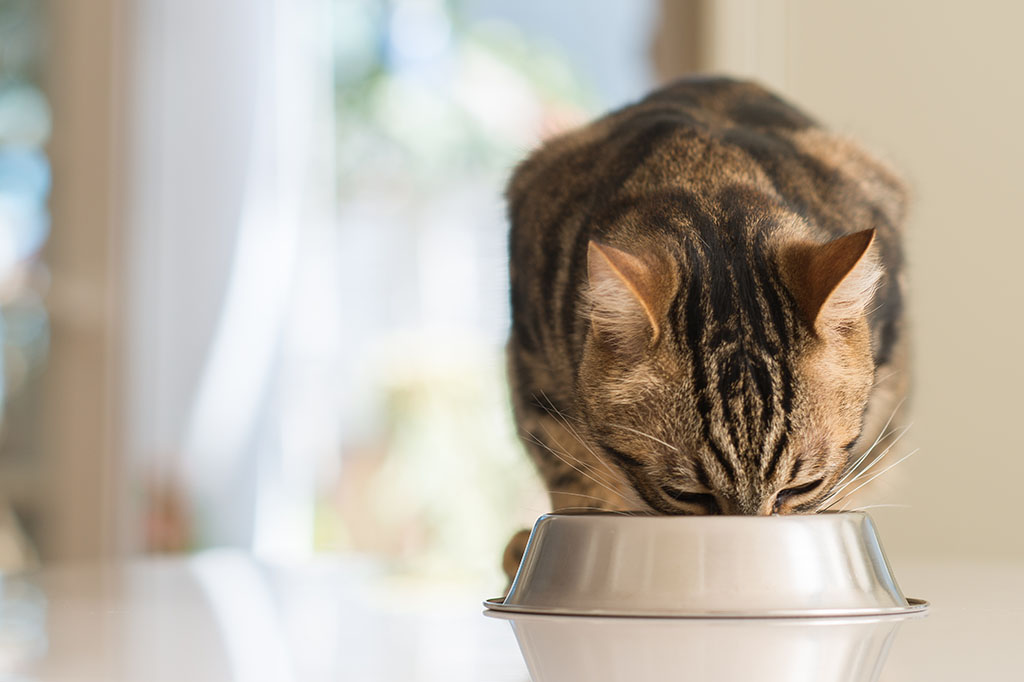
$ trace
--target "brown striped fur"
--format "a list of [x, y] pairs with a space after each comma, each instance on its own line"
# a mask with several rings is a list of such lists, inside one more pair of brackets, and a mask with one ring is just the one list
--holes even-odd
[[[549, 141], [520, 164], [509, 183], [512, 330], [508, 346], [509, 374], [517, 423], [531, 456], [548, 487], [554, 509], [599, 508], [674, 514], [764, 514], [814, 511], [856, 454], [871, 442], [905, 390], [900, 234], [906, 195], [897, 174], [850, 141], [826, 131], [801, 112], [755, 84], [727, 79], [692, 79], [670, 85], [579, 130]], [[506, 570], [514, 571], [525, 535], [518, 534], [505, 554]]]

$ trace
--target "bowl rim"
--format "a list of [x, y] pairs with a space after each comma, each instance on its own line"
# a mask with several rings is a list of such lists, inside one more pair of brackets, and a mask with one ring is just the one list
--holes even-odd
[[921, 613], [927, 610], [930, 605], [926, 600], [906, 597], [907, 606], [851, 609], [781, 609], [765, 611], [721, 611], [681, 612], [625, 611], [621, 610], [596, 608], [592, 609], [560, 607], [505, 605], [503, 596], [484, 600], [482, 604], [486, 609], [507, 613], [584, 617], [593, 617], [683, 619], [701, 620], [706, 619], [733, 619], [756, 620], [789, 619], [827, 619], [851, 617], [878, 617], [907, 615]]
[[725, 514], [690, 515], [682, 514], [676, 515], [642, 511], [586, 510], [582, 511], [554, 511], [541, 514], [534, 523], [534, 525], [544, 519], [551, 518], [566, 519], [617, 520], [670, 522], [703, 522], [720, 523], [725, 522], [806, 521], [812, 519], [834, 519], [838, 517], [872, 517], [867, 511], [857, 510], [828, 510], [817, 512], [763, 515]]

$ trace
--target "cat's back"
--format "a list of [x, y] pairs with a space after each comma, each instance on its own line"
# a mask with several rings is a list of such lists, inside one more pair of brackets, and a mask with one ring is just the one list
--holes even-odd
[[894, 170], [847, 138], [827, 130], [808, 115], [756, 83], [725, 78], [690, 78], [673, 83], [580, 129], [550, 141], [528, 157], [515, 171], [508, 189], [513, 229], [570, 229], [572, 221], [556, 220], [586, 203], [588, 227], [597, 228], [615, 221], [617, 207], [629, 202], [657, 203], [659, 191], [671, 200], [688, 199], [710, 208], [716, 194], [741, 187], [765, 194], [810, 219], [824, 239], [860, 230], [880, 221], [895, 226], [901, 222], [905, 203], [904, 185]]

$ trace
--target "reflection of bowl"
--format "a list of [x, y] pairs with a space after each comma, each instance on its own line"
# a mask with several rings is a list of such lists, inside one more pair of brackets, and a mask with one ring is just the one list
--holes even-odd
[[926, 602], [905, 599], [893, 578], [870, 517], [862, 512], [815, 515], [759, 517], [730, 516], [684, 517], [601, 514], [575, 515], [553, 514], [540, 517], [533, 530], [521, 566], [506, 598], [486, 601], [488, 608], [514, 612], [578, 615], [733, 617], [883, 615], [924, 610]]
[[712, 680], [719, 682], [873, 682], [878, 679], [897, 629], [905, 618], [900, 616], [815, 619], [658, 619], [567, 617], [504, 613], [492, 615], [510, 620], [533, 682], [610, 682], [614, 681], [653, 682], [676, 678]]

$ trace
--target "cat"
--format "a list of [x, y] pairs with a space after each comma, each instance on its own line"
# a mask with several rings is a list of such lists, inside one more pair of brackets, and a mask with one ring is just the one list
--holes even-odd
[[[508, 372], [516, 425], [556, 509], [626, 510], [660, 514], [784, 514], [817, 512], [863, 452], [876, 441], [906, 391], [903, 256], [900, 234], [907, 199], [904, 183], [890, 167], [755, 83], [725, 78], [691, 78], [671, 84], [584, 127], [548, 141], [516, 167], [509, 183], [511, 330], [507, 348]], [[503, 566], [511, 579], [529, 534], [521, 530], [507, 546]]]

